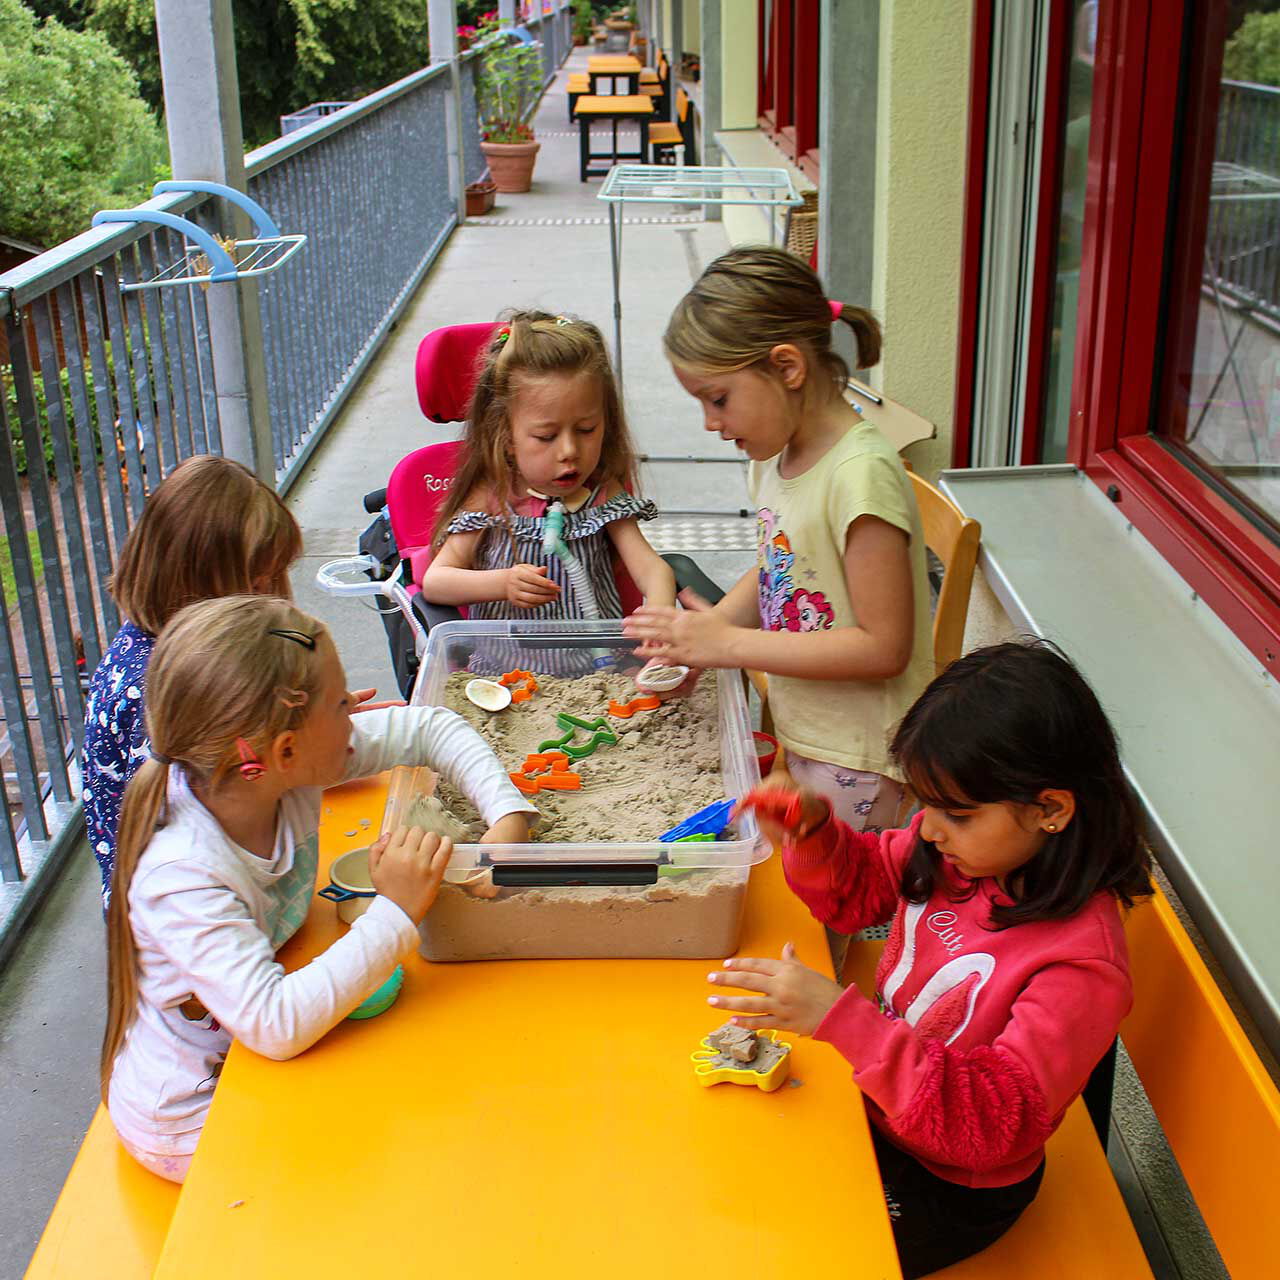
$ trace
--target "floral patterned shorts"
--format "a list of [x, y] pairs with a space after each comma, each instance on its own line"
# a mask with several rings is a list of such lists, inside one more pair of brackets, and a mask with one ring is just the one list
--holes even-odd
[[121, 1143], [132, 1158], [145, 1168], [166, 1180], [177, 1183], [183, 1183], [189, 1170], [192, 1159], [192, 1155], [164, 1155], [143, 1151], [121, 1137]]
[[878, 832], [895, 825], [903, 796], [903, 785], [882, 775], [855, 770], [801, 756], [788, 750], [786, 754], [786, 768], [798, 783], [822, 795], [829, 801], [833, 813], [856, 831]]

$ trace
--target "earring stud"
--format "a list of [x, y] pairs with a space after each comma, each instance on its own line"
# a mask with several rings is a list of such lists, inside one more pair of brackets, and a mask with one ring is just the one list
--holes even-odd
[[1049, 833], [1057, 833], [1058, 828], [1056, 824], [1049, 823], [1046, 828]]

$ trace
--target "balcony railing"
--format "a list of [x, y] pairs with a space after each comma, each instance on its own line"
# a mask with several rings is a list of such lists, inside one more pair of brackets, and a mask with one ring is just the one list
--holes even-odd
[[1230, 81], [1221, 82], [1212, 194], [1206, 231], [1206, 285], [1213, 285], [1262, 320], [1280, 324], [1280, 88]]
[[[94, 228], [0, 277], [0, 497], [4, 523], [0, 557], [0, 754], [5, 783], [0, 828], [0, 881], [22, 881], [76, 835], [80, 816], [78, 751], [83, 737], [84, 686], [121, 621], [106, 585], [120, 547], [151, 489], [182, 460], [197, 452], [222, 452], [207, 292], [199, 285], [126, 292], [120, 286], [150, 278], [183, 257], [181, 236], [156, 224], [132, 223]], [[308, 244], [293, 261], [258, 281], [273, 470], [280, 490], [289, 487], [457, 223], [457, 198], [451, 192], [447, 104], [452, 94], [450, 67], [442, 63], [419, 72], [246, 156], [248, 190], [285, 232], [305, 232]], [[467, 182], [484, 172], [475, 105], [475, 50], [459, 60], [462, 170]], [[527, 24], [541, 43], [548, 80], [571, 46], [569, 9]], [[213, 230], [215, 211], [207, 197], [182, 194], [156, 197], [146, 207], [182, 215]]]

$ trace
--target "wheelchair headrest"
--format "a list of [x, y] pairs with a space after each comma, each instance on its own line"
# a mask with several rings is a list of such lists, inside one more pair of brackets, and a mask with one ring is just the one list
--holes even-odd
[[428, 333], [419, 344], [415, 364], [415, 383], [421, 412], [430, 420], [440, 423], [465, 420], [484, 351], [498, 326], [497, 322], [445, 326]]

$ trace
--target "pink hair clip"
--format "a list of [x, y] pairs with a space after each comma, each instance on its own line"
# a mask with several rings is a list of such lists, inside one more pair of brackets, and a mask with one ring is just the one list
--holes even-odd
[[831, 319], [833, 323], [841, 318], [844, 305], [841, 301], [829, 300], [828, 305], [831, 312]]
[[245, 739], [237, 737], [236, 745], [241, 761], [239, 770], [246, 781], [254, 781], [266, 773], [265, 767]]

